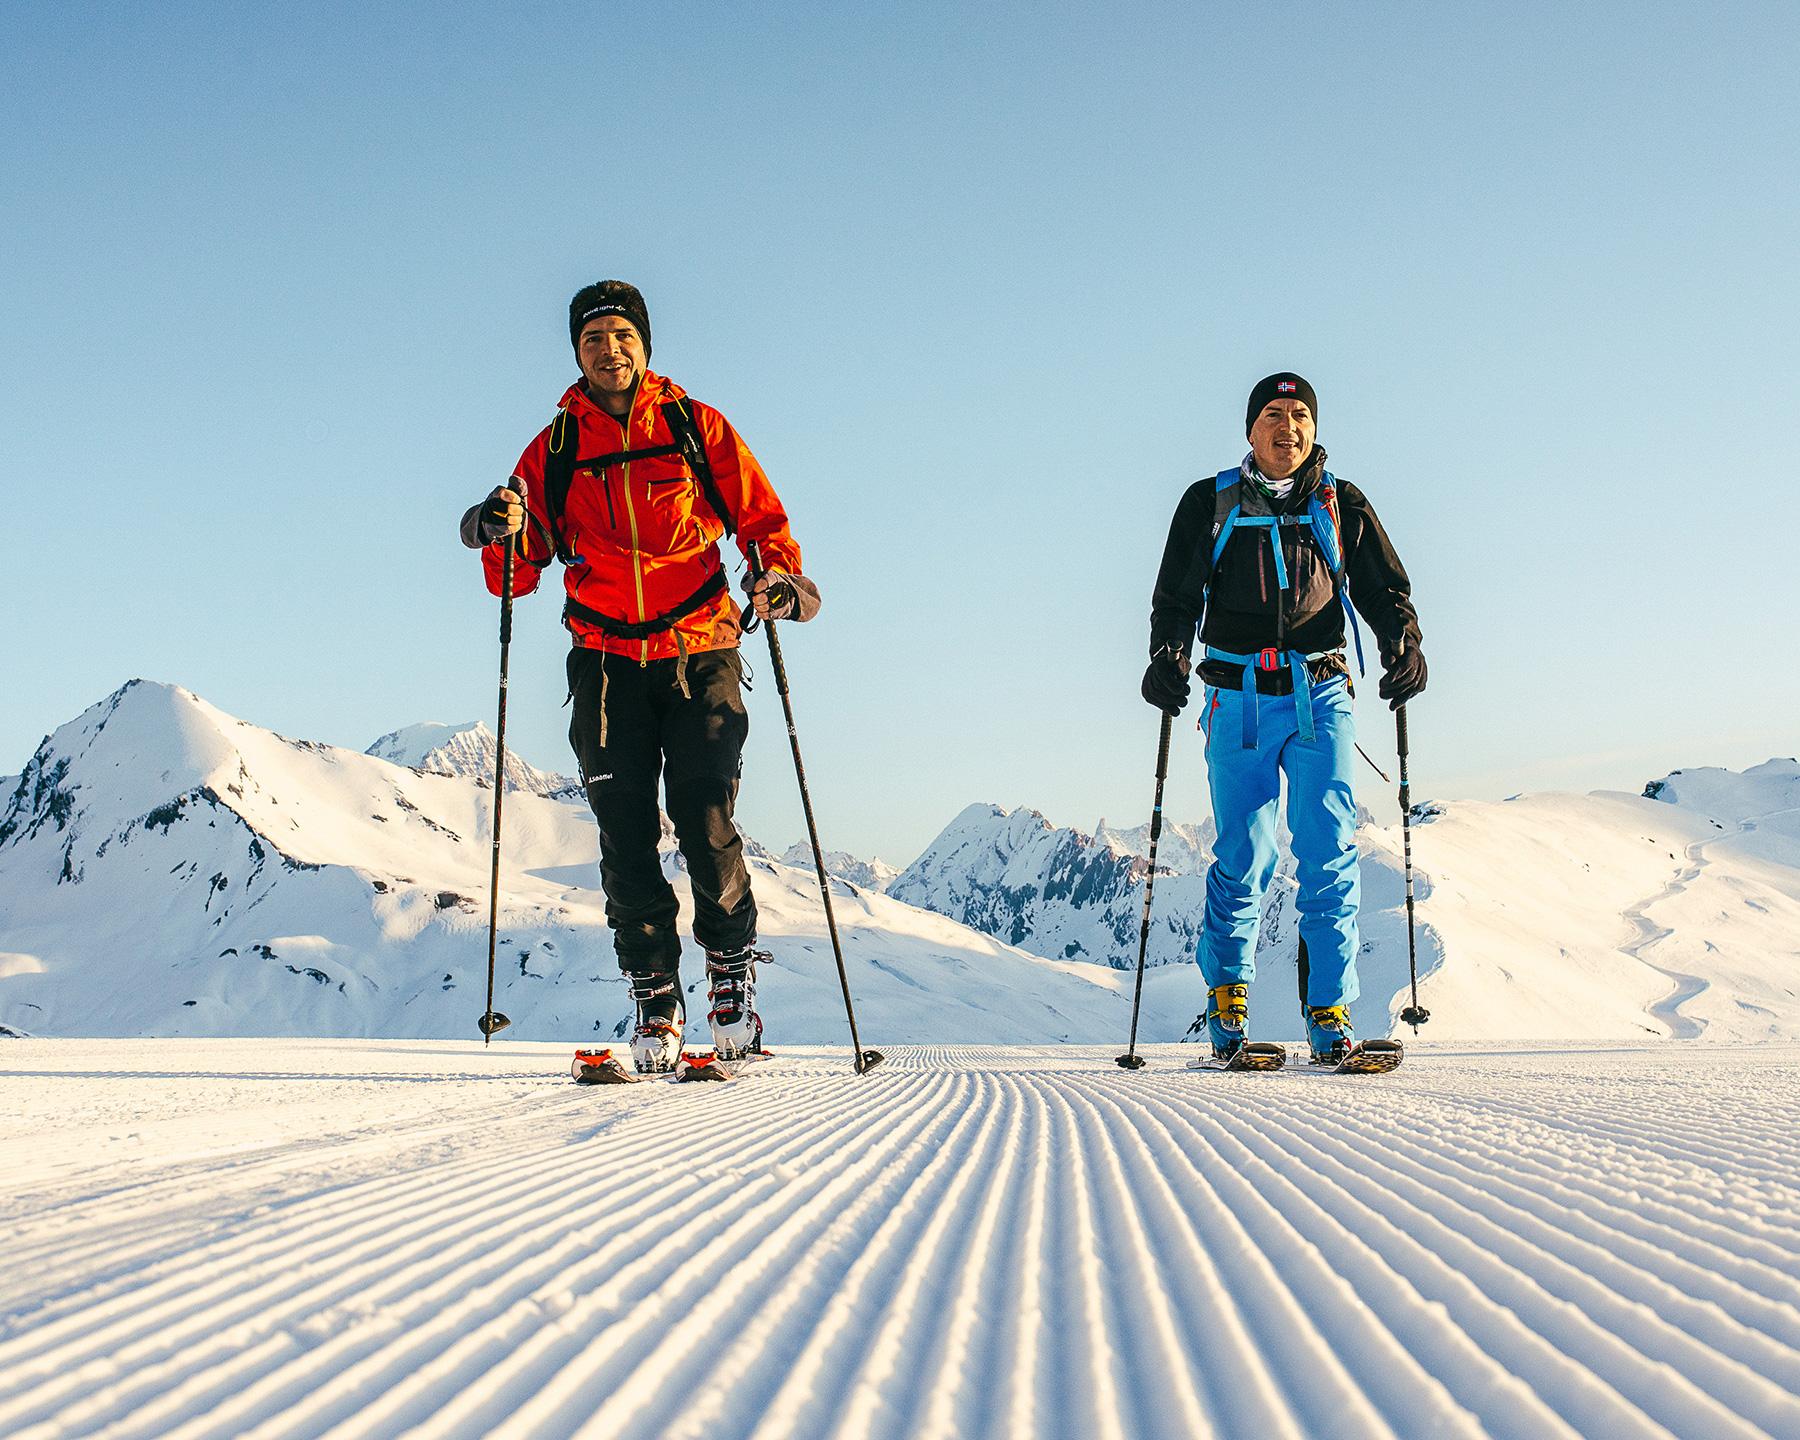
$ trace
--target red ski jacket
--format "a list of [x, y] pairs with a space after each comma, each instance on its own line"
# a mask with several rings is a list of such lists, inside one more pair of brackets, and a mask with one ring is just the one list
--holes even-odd
[[[718, 498], [730, 514], [741, 551], [755, 541], [765, 568], [799, 575], [802, 560], [778, 496], [752, 453], [721, 413], [688, 397], [668, 378], [645, 372], [625, 418], [614, 418], [591, 400], [580, 382], [568, 388], [558, 408], [578, 421], [576, 468], [562, 514], [568, 625], [576, 645], [646, 661], [738, 645], [741, 613], [725, 585], [717, 544], [727, 528], [681, 454], [616, 460], [592, 470], [580, 468], [595, 459], [676, 444], [661, 407], [682, 400], [700, 432]], [[555, 421], [528, 445], [513, 473], [522, 485], [529, 514], [522, 555], [515, 560], [514, 593], [532, 593], [553, 556], [543, 477]], [[643, 636], [623, 636], [583, 617], [584, 610], [626, 627], [641, 627], [679, 609], [706, 588], [714, 593], [668, 628]], [[501, 590], [503, 548], [496, 543], [482, 550], [487, 586], [497, 596]]]

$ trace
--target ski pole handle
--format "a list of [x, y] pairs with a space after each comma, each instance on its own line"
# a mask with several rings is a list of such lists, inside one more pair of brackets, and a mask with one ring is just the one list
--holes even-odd
[[1395, 710], [1396, 724], [1397, 750], [1399, 765], [1399, 801], [1404, 821], [1410, 813], [1409, 745], [1406, 709], [1404, 703]]
[[[511, 638], [515, 556], [523, 541], [523, 530], [517, 536], [508, 535], [504, 545], [502, 559], [502, 601], [499, 638], [502, 647], [509, 646]], [[515, 475], [507, 483], [507, 489], [516, 494], [523, 495], [522, 483]]]
[[[1153, 861], [1155, 844], [1159, 837], [1162, 826], [1162, 794], [1168, 771], [1168, 763], [1174, 718], [1165, 712], [1161, 726], [1155, 776], [1156, 780], [1156, 792], [1150, 831], [1151, 852]], [[1146, 924], [1148, 911], [1146, 906]]]

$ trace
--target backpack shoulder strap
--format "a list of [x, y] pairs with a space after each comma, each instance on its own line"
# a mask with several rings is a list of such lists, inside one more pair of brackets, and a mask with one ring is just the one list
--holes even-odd
[[1327, 471], [1308, 506], [1309, 516], [1316, 539], [1336, 583], [1341, 586], [1344, 582], [1347, 559], [1344, 549], [1335, 478]]
[[663, 404], [660, 409], [670, 432], [696, 479], [708, 503], [718, 516], [728, 537], [735, 535], [737, 526], [717, 486], [699, 427], [691, 409], [691, 401], [675, 400]]
[[569, 558], [564, 539], [564, 517], [568, 494], [571, 487], [578, 453], [580, 432], [578, 418], [567, 409], [559, 409], [550, 427], [544, 467], [545, 507], [549, 519], [550, 535], [558, 557], [567, 563]]
[[1211, 565], [1216, 566], [1241, 511], [1240, 494], [1242, 475], [1238, 466], [1218, 473], [1215, 479], [1215, 505]]
[[1346, 552], [1343, 542], [1342, 523], [1335, 477], [1326, 471], [1311, 506], [1315, 534], [1331, 568], [1337, 595], [1345, 617], [1346, 628], [1354, 642], [1359, 675], [1366, 673], [1364, 650], [1358, 617], [1349, 595]]

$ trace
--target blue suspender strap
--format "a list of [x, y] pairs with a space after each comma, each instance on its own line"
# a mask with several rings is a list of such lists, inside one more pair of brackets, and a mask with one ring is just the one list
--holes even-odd
[[1306, 656], [1296, 651], [1287, 651], [1287, 655], [1292, 679], [1292, 694], [1296, 712], [1298, 735], [1303, 743], [1312, 743], [1315, 738], [1312, 709], [1312, 691], [1308, 661]]
[[1354, 642], [1359, 676], [1366, 674], [1363, 645], [1357, 616], [1348, 594], [1347, 583], [1339, 587], [1339, 598], [1345, 614], [1346, 626]]

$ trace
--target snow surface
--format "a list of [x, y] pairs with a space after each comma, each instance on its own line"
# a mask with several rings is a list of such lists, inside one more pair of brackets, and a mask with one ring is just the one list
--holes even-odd
[[1105, 1437], [1772, 1437], [1800, 1436], [1800, 1047], [1421, 1045], [1392, 1077], [1212, 1075], [1179, 1069], [1183, 1047], [1150, 1047], [1147, 1070], [1117, 1069], [1110, 1047], [906, 1048], [860, 1079], [841, 1048], [788, 1051], [729, 1086], [574, 1087], [563, 1045], [469, 1041], [0, 1041], [0, 1225], [0, 1432], [16, 1440], [287, 1437], [658, 1437], [662, 1440]]

